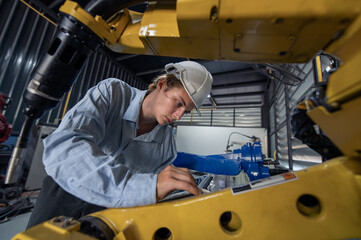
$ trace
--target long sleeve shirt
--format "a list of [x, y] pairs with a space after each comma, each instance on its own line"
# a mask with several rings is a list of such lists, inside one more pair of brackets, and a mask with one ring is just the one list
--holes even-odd
[[106, 207], [128, 207], [152, 204], [156, 202], [156, 192], [157, 174], [173, 161], [177, 155], [172, 126], [158, 124], [151, 132], [136, 136], [140, 108], [146, 92], [131, 87], [124, 82], [117, 79], [107, 79], [90, 89], [82, 100], [67, 112], [59, 127], [49, 136], [44, 141], [44, 148], [43, 161], [47, 174], [53, 178], [64, 190], [81, 199], [90, 203]]

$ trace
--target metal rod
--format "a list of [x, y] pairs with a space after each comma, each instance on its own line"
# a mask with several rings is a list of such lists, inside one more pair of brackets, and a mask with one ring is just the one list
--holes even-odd
[[17, 183], [21, 176], [22, 172], [22, 167], [24, 159], [24, 156], [28, 140], [28, 137], [33, 124], [35, 119], [33, 118], [26, 117], [26, 118], [22, 126], [22, 128], [11, 157], [9, 161], [9, 165], [8, 166], [6, 175], [5, 184], [10, 184]]
[[233, 127], [235, 127], [235, 117], [236, 113], [235, 112], [235, 108], [233, 108]]
[[284, 88], [285, 95], [286, 119], [287, 137], [288, 153], [288, 155], [289, 169], [293, 170], [292, 144], [292, 137], [291, 139], [292, 133], [290, 125], [291, 122], [290, 117], [290, 106], [289, 95], [289, 91], [287, 85], [285, 85]]
[[[276, 152], [275, 157], [274, 155], [275, 161], [277, 157], [278, 143], [278, 131], [276, 131], [277, 127], [277, 91], [278, 90], [274, 91], [273, 101], [274, 115], [274, 137], [275, 135], [274, 141], [274, 145], [275, 143], [274, 149]], [[278, 89], [277, 87], [277, 83], [275, 83], [275, 88]]]

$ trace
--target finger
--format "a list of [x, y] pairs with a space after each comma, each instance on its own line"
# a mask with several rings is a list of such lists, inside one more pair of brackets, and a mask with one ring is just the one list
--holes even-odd
[[188, 168], [180, 167], [173, 167], [173, 169], [174, 169], [186, 172], [190, 173], [189, 169]]
[[159, 186], [158, 192], [160, 197], [163, 196], [163, 192], [167, 194], [172, 191], [177, 189], [180, 190], [184, 190], [193, 194], [196, 195], [200, 194], [200, 192], [196, 183], [192, 175], [188, 169], [186, 168], [179, 168], [171, 166], [167, 166], [158, 176], [158, 182]]
[[192, 185], [193, 187], [198, 188], [196, 183], [192, 175], [190, 174], [186, 174], [182, 172], [172, 172], [169, 176], [170, 178], [180, 181], [187, 182], [187, 183]]
[[192, 174], [190, 173], [189, 169], [185, 168], [174, 167], [172, 166], [173, 167], [166, 169], [169, 171], [171, 171], [185, 174], [190, 175]]
[[171, 171], [179, 176], [181, 176], [177, 174], [181, 174], [189, 177], [195, 182], [195, 181], [192, 175], [189, 170], [190, 169], [184, 168], [172, 167], [174, 168], [169, 169], [169, 171]]
[[199, 195], [200, 193], [200, 192], [197, 186], [188, 182], [175, 180], [174, 184], [174, 188], [179, 190], [183, 190], [188, 192], [194, 195]]

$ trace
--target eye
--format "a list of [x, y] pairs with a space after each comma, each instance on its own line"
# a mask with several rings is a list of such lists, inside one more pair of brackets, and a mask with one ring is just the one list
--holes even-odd
[[183, 106], [181, 102], [179, 101], [176, 102], [176, 103], [178, 107], [182, 107]]

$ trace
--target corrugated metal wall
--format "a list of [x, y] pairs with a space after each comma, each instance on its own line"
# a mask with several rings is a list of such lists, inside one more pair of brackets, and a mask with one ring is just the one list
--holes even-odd
[[[20, 130], [24, 118], [22, 111], [24, 105], [22, 101], [22, 95], [29, 81], [31, 73], [37, 64], [41, 56], [47, 49], [54, 31], [55, 26], [36, 13], [25, 5], [19, 0], [0, 0], [0, 92], [5, 94], [11, 97], [12, 101], [10, 105], [4, 114], [8, 122], [14, 125], [13, 134], [17, 134]], [[146, 85], [138, 79], [135, 75], [128, 71], [112, 59], [106, 51], [100, 51], [91, 54], [82, 72], [73, 87], [67, 108], [70, 108], [83, 97], [86, 91], [101, 80], [110, 77], [114, 77], [122, 79], [131, 85], [140, 89], [145, 89]], [[53, 123], [57, 124], [63, 114], [66, 95], [56, 108], [46, 113], [39, 121], [43, 123]]]
[[276, 157], [280, 162], [282, 166], [295, 170], [301, 169], [317, 163], [321, 163], [321, 156], [297, 139], [293, 137], [293, 134], [291, 128], [291, 118], [293, 110], [296, 107], [297, 103], [309, 93], [311, 88], [314, 87], [314, 81], [312, 64], [311, 62], [306, 64], [299, 64], [298, 67], [302, 70], [301, 74], [304, 81], [302, 84], [296, 86], [286, 85], [278, 81], [272, 81], [270, 86], [268, 95], [269, 105], [269, 124], [268, 128], [269, 132], [269, 146], [271, 158], [276, 151]]

